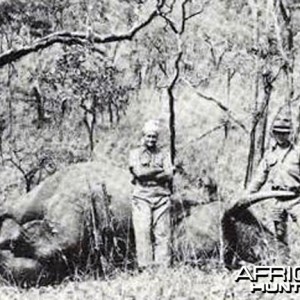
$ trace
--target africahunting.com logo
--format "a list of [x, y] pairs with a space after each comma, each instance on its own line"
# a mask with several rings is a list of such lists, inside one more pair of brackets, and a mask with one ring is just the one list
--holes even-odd
[[250, 266], [252, 267], [243, 266], [238, 272], [235, 278], [236, 282], [250, 282], [250, 289], [252, 293], [258, 292], [267, 293], [299, 293], [300, 289], [300, 266]]

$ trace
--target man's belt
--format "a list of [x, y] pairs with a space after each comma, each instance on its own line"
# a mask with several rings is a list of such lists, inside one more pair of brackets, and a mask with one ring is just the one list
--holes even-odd
[[155, 187], [159, 186], [161, 187], [165, 187], [168, 185], [165, 183], [160, 183], [156, 181], [139, 181], [139, 184], [144, 187]]

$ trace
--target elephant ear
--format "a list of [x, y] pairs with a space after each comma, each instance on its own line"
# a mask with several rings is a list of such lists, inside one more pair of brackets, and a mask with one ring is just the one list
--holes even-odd
[[[36, 220], [28, 222], [23, 226], [32, 246], [34, 249], [35, 257], [39, 260], [47, 260], [52, 257], [69, 249], [76, 248], [83, 238], [84, 224], [84, 209], [78, 205], [78, 202], [83, 200], [74, 201], [76, 200], [68, 194], [59, 193], [50, 198], [44, 208], [46, 212], [44, 220]], [[84, 197], [83, 195], [78, 195], [79, 198]]]
[[[60, 182], [64, 174], [62, 172], [58, 172], [58, 173], [51, 176], [46, 180], [29, 192], [24, 195], [18, 199], [13, 201], [11, 200], [6, 201], [3, 210], [8, 214], [12, 216], [19, 224], [23, 224], [32, 221], [32, 220], [43, 219], [45, 213], [44, 209], [44, 205], [56, 192]], [[1, 210], [0, 215], [1, 217]]]

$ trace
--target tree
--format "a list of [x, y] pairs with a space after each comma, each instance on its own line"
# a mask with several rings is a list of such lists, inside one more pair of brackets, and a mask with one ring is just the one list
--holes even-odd
[[[158, 16], [159, 12], [165, 4], [165, 0], [157, 2], [155, 9], [150, 13], [146, 20], [134, 27], [128, 32], [123, 34], [111, 34], [106, 36], [102, 36], [94, 32], [86, 33], [88, 32], [72, 32], [66, 31], [56, 32], [52, 33], [34, 41], [31, 45], [19, 47], [18, 49], [10, 49], [6, 51], [0, 55], [0, 67], [2, 67], [13, 62], [14, 62], [27, 55], [47, 48], [55, 44], [59, 43], [67, 45], [72, 45], [77, 44], [82, 46], [88, 43], [92, 42], [93, 45], [100, 44], [104, 44], [113, 43], [126, 40], [132, 40], [136, 34], [148, 25]], [[8, 10], [12, 10], [13, 5], [9, 6], [10, 5], [6, 2], [2, 5], [8, 5]], [[97, 52], [102, 51], [93, 46], [92, 45], [91, 49]], [[8, 48], [12, 48], [11, 44], [12, 40], [11, 39]]]
[[[294, 94], [294, 81], [293, 77], [294, 59], [293, 38], [294, 34], [292, 28], [292, 8], [291, 4], [281, 0], [271, 3], [262, 4], [255, 1], [249, 1], [254, 15], [254, 21], [256, 25], [255, 42], [255, 47], [256, 55], [261, 62], [258, 71], [258, 76], [256, 82], [256, 90], [255, 101], [257, 103], [259, 86], [261, 81], [264, 93], [262, 102], [259, 109], [259, 103], [255, 104], [250, 140], [250, 146], [248, 160], [248, 165], [246, 174], [245, 185], [250, 181], [253, 168], [255, 167], [263, 156], [265, 151], [267, 140], [266, 134], [269, 121], [268, 119], [271, 95], [275, 82], [281, 74], [282, 70], [285, 76], [286, 88], [284, 98], [287, 102], [292, 101]], [[262, 10], [266, 8], [268, 4], [269, 11], [263, 25], [261, 20]], [[262, 39], [265, 39], [265, 48], [260, 43]], [[267, 32], [262, 32], [262, 26], [267, 28]], [[262, 33], [265, 36], [261, 37]], [[257, 155], [254, 154], [257, 150]]]

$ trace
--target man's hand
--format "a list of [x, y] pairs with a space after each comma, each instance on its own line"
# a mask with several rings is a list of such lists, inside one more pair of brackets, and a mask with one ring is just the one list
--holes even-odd
[[249, 204], [249, 200], [250, 194], [247, 192], [243, 192], [242, 195], [241, 195], [233, 206], [233, 208], [238, 209], [242, 208], [243, 207], [248, 205]]
[[159, 167], [150, 167], [152, 168], [146, 167], [140, 167], [138, 168], [132, 169], [132, 173], [135, 177], [136, 179], [141, 181], [154, 180], [156, 179], [156, 176], [164, 172], [163, 168]]
[[154, 180], [159, 182], [163, 182], [168, 181], [172, 178], [171, 174], [164, 172], [161, 173], [157, 175], [156, 175]]

